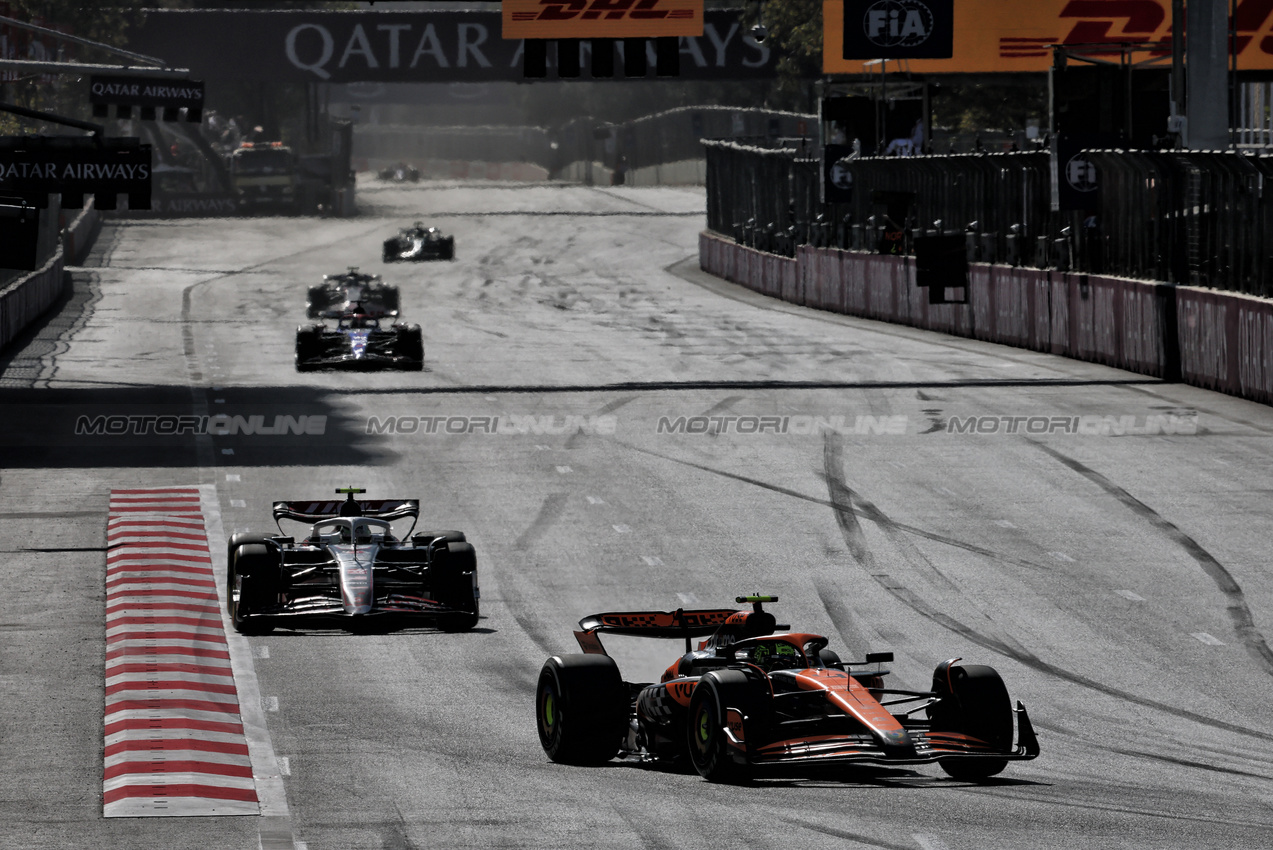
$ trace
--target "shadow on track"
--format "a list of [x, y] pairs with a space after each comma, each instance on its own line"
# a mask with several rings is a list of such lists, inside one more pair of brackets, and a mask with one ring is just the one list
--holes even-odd
[[208, 399], [196, 401], [187, 387], [174, 386], [89, 389], [0, 389], [0, 405], [6, 413], [0, 420], [0, 467], [11, 469], [129, 467], [177, 467], [197, 465], [200, 452], [209, 452], [230, 466], [349, 466], [390, 464], [397, 459], [382, 437], [366, 433], [365, 421], [351, 416], [337, 403], [341, 394], [296, 387], [231, 388], [208, 392]]

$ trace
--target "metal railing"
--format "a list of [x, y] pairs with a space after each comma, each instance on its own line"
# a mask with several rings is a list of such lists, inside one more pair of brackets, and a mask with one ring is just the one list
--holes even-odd
[[1156, 280], [1273, 296], [1273, 220], [1273, 164], [1273, 157], [1249, 152], [1090, 151], [1085, 154], [1097, 171], [1100, 188], [1087, 210], [1053, 211], [1050, 155], [1040, 152], [859, 159], [846, 164], [853, 184], [851, 203], [821, 203], [819, 162], [792, 149], [768, 150], [727, 142], [707, 141], [707, 210], [710, 229], [762, 250], [790, 255], [801, 244], [876, 251], [885, 233], [887, 212], [878, 193], [915, 193], [904, 221], [895, 222], [905, 231], [900, 250], [908, 254], [915, 236], [965, 233], [969, 260]]

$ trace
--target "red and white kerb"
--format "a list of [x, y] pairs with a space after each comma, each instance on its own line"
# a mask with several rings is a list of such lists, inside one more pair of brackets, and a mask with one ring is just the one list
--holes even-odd
[[197, 488], [116, 489], [111, 492], [107, 539], [106, 596], [104, 811], [105, 817], [257, 815], [259, 806], [222, 620]]

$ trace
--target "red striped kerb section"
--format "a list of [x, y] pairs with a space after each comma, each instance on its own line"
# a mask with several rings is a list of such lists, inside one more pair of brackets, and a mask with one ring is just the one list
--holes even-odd
[[104, 794], [105, 817], [259, 815], [259, 805], [223, 625], [197, 487], [111, 490], [107, 533]]

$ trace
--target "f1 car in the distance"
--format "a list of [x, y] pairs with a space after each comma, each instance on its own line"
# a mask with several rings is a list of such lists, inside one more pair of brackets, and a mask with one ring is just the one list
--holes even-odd
[[[235, 630], [249, 634], [265, 633], [280, 625], [298, 626], [307, 623], [332, 624], [348, 628], [422, 620], [448, 631], [472, 630], [479, 617], [479, 592], [475, 551], [460, 531], [429, 531], [412, 533], [419, 515], [419, 500], [354, 500], [365, 489], [340, 487], [335, 493], [347, 495], [342, 501], [282, 501], [273, 503], [273, 515], [280, 535], [236, 534], [229, 538], [227, 555], [228, 611]], [[283, 520], [309, 526], [300, 539], [284, 534]], [[393, 535], [392, 522], [410, 520], [411, 524], [401, 539]]]
[[427, 227], [418, 220], [412, 227], [401, 229], [397, 235], [385, 241], [383, 247], [383, 262], [443, 260], [454, 260], [454, 236], [443, 236], [440, 230], [434, 227]]
[[398, 287], [384, 283], [379, 275], [360, 273], [357, 267], [350, 267], [344, 273], [324, 275], [322, 285], [308, 287], [306, 313], [309, 319], [341, 317], [361, 313], [376, 318], [396, 317], [399, 313], [400, 298]]
[[338, 318], [335, 328], [320, 324], [298, 326], [296, 334], [295, 361], [297, 370], [302, 372], [323, 369], [363, 369], [394, 368], [410, 371], [422, 371], [424, 362], [424, 349], [421, 327], [416, 324], [391, 324], [384, 327], [378, 319], [357, 312]]
[[[687, 756], [700, 775], [714, 782], [744, 782], [767, 769], [774, 772], [841, 764], [909, 765], [936, 762], [952, 777], [979, 781], [1000, 773], [1010, 760], [1036, 758], [1040, 747], [1023, 704], [1013, 709], [1000, 675], [988, 666], [957, 664], [958, 658], [937, 664], [930, 692], [884, 688], [881, 664], [892, 660], [892, 653], [870, 653], [864, 662], [844, 663], [827, 648], [828, 639], [815, 634], [783, 632], [761, 603], [778, 601], [774, 596], [746, 596], [735, 601], [753, 603], [753, 611], [723, 609], [604, 613], [583, 618], [575, 635], [584, 654], [550, 657], [540, 672], [535, 710], [541, 744], [552, 761], [571, 764], [602, 764], [618, 755], [656, 762], [677, 761]], [[658, 683], [627, 683], [597, 637], [601, 633], [685, 640], [685, 654], [672, 663]], [[707, 637], [692, 650], [691, 637]], [[1017, 745], [1013, 745], [1015, 713]]]
[[377, 175], [380, 180], [384, 180], [396, 182], [417, 182], [420, 178], [420, 174], [419, 170], [411, 165], [404, 162], [400, 162], [378, 171]]

